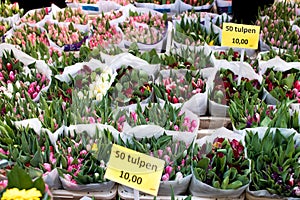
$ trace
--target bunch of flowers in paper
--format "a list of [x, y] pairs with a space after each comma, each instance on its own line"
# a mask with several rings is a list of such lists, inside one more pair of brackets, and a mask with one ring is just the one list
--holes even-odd
[[0, 20], [0, 37], [4, 36], [7, 31], [11, 28], [11, 25], [9, 21], [2, 20], [1, 22]]
[[271, 69], [268, 69], [264, 76], [266, 84], [266, 86], [265, 87], [270, 94], [278, 100], [281, 101], [287, 98], [293, 100], [297, 100], [298, 104], [300, 101], [300, 91], [299, 93], [300, 87], [300, 82], [298, 72], [298, 70], [294, 70], [294, 69], [283, 72], [279, 71], [275, 71]]
[[149, 75], [143, 70], [141, 70], [135, 69], [130, 66], [122, 66], [121, 68], [117, 70], [118, 76], [117, 74], [116, 79], [112, 86], [112, 88], [109, 93], [109, 94], [114, 100], [114, 104], [118, 106], [123, 106], [132, 104], [143, 101], [144, 100], [148, 98], [152, 93], [152, 88], [151, 83], [149, 80]]
[[114, 25], [110, 25], [109, 21], [118, 18], [123, 13], [119, 12], [114, 12], [113, 14], [109, 15], [104, 14], [93, 19], [91, 23], [92, 27], [92, 35], [89, 39], [89, 47], [92, 48], [100, 46], [105, 48], [112, 44], [119, 44], [122, 40], [122, 33], [118, 31], [116, 26]]
[[149, 103], [143, 110], [140, 103], [137, 104], [137, 108], [133, 111], [128, 112], [125, 110], [120, 111], [115, 118], [117, 119], [115, 126], [119, 131], [122, 131], [124, 126], [124, 122], [126, 122], [132, 127], [140, 125], [144, 125], [148, 124], [157, 125], [166, 129], [167, 130], [181, 131], [194, 132], [198, 125], [198, 122], [194, 119], [192, 119], [185, 114], [180, 108], [174, 108], [170, 103], [166, 102], [164, 105], [152, 103]]
[[31, 53], [32, 48], [36, 50], [36, 46], [40, 43], [44, 43], [47, 46], [49, 46], [49, 40], [48, 40], [46, 32], [44, 31], [40, 28], [35, 26], [30, 26], [25, 24], [15, 29], [11, 37], [6, 37], [5, 40], [8, 43], [17, 45], [21, 47], [21, 50], [29, 54]]
[[214, 139], [213, 143], [206, 143], [201, 146], [200, 147], [197, 143], [194, 148], [193, 165], [194, 174], [197, 179], [215, 188], [227, 190], [230, 189], [236, 189], [248, 184], [250, 181], [250, 161], [245, 157], [245, 153], [243, 144], [239, 141], [235, 139], [230, 140], [230, 139], [218, 137]]
[[19, 24], [23, 23], [36, 24], [36, 23], [41, 21], [43, 20], [45, 16], [49, 14], [49, 8], [42, 8], [39, 10], [34, 10], [34, 12], [29, 12], [20, 19], [20, 23]]
[[83, 12], [81, 8], [74, 9], [74, 8], [67, 7], [60, 11], [59, 11], [54, 14], [53, 15], [53, 19], [58, 21], [59, 22], [71, 22], [75, 24], [77, 24], [86, 25], [88, 22], [88, 15], [87, 15]]
[[49, 80], [46, 75], [39, 72], [35, 67], [35, 63], [26, 67], [18, 60], [14, 56], [12, 52], [7, 52], [2, 55], [1, 64], [0, 78], [1, 92], [5, 94], [6, 96], [10, 97], [14, 94], [18, 92], [19, 94], [18, 96], [24, 98], [25, 95], [29, 95], [32, 99], [36, 98], [41, 90], [49, 84]]
[[63, 24], [59, 23], [58, 24], [47, 21], [44, 26], [44, 27], [47, 31], [47, 33], [48, 37], [60, 47], [61, 47], [65, 45], [69, 45], [81, 42], [83, 40], [84, 40], [88, 33], [82, 33], [79, 29], [75, 27], [73, 23], [71, 23], [68, 25]]
[[18, 14], [22, 15], [24, 11], [24, 10], [19, 8], [19, 6], [18, 2], [16, 2], [12, 4], [11, 3], [9, 0], [4, 0], [6, 1], [2, 1], [0, 5], [0, 16], [4, 18], [12, 17], [13, 16], [17, 14]]
[[159, 85], [154, 87], [155, 89], [155, 95], [160, 98], [168, 101], [175, 104], [178, 103], [183, 103], [187, 101], [194, 95], [200, 93], [204, 93], [205, 91], [205, 85], [206, 85], [205, 81], [201, 76], [199, 72], [195, 73], [188, 71], [184, 73], [180, 74], [173, 73], [175, 72], [170, 71], [170, 76], [166, 77], [160, 76], [159, 79]]
[[176, 22], [175, 27], [174, 40], [177, 42], [182, 43], [186, 45], [196, 46], [202, 45], [203, 47], [204, 43], [206, 43], [211, 46], [213, 45], [217, 46], [220, 45], [219, 40], [219, 35], [218, 33], [214, 33], [212, 29], [211, 28], [210, 34], [201, 23], [201, 17], [199, 17], [195, 20], [191, 20], [181, 19], [180, 22]]
[[154, 44], [162, 40], [167, 31], [166, 28], [166, 15], [152, 14], [151, 12], [147, 13], [141, 13], [130, 11], [129, 14], [130, 15], [124, 22], [120, 23], [119, 24], [119, 28], [120, 27], [124, 34], [124, 39], [128, 41], [141, 43], [148, 44]]

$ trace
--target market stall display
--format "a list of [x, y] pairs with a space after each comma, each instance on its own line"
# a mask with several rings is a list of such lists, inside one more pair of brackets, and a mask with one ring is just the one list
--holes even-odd
[[[230, 1], [221, 0], [171, 1], [135, 1], [74, 0], [66, 2], [68, 7], [62, 9], [55, 6], [30, 10], [24, 16], [21, 8], [7, 1], [1, 2], [0, 10], [0, 132], [0, 196], [4, 199], [21, 194], [42, 199], [68, 198], [123, 199], [153, 199], [154, 197], [104, 176], [110, 167], [111, 149], [116, 144], [151, 157], [159, 158], [164, 162], [159, 179], [157, 199], [184, 199], [243, 199], [300, 198], [299, 180], [300, 86], [299, 67], [300, 33], [297, 3], [283, 1], [261, 10], [256, 25], [261, 28], [259, 32], [245, 26], [235, 31], [244, 33], [255, 32], [260, 40], [258, 49], [245, 49], [222, 46], [228, 26], [222, 23], [234, 22], [230, 14]], [[143, 156], [135, 159], [120, 152], [115, 152], [119, 158], [143, 168], [156, 167], [152, 164], [142, 161]], [[140, 184], [144, 182], [137, 172], [122, 172], [118, 176], [129, 182]], [[18, 176], [19, 183], [11, 181]], [[220, 7], [213, 14], [214, 6]], [[238, 38], [239, 42], [247, 40]]]

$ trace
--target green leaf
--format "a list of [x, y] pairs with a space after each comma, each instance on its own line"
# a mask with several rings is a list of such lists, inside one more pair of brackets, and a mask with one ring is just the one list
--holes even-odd
[[226, 176], [221, 185], [222, 190], [223, 189], [227, 189], [227, 188], [229, 181], [229, 176]]
[[236, 189], [241, 187], [242, 186], [243, 186], [242, 182], [238, 180], [236, 181], [235, 181], [232, 183], [228, 185], [227, 189]]
[[197, 167], [198, 167], [206, 170], [208, 167], [210, 161], [209, 158], [202, 158], [199, 162], [198, 160]]
[[43, 163], [43, 159], [42, 154], [40, 149], [33, 155], [35, 156], [31, 159], [30, 164], [34, 167], [38, 167], [40, 163]]
[[40, 177], [34, 181], [33, 186], [34, 187], [38, 190], [43, 194], [45, 191], [45, 185], [44, 181], [42, 177]]
[[21, 190], [22, 189], [29, 189], [33, 187], [33, 183], [29, 175], [29, 174], [26, 173], [25, 170], [16, 165], [8, 174], [8, 183], [7, 187], [8, 189], [13, 188], [17, 188]]

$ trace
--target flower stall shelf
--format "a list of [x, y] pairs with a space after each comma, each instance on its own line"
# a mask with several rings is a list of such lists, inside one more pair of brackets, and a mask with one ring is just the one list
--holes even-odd
[[247, 151], [247, 155], [253, 164], [253, 170], [251, 177], [252, 182], [250, 184], [246, 194], [247, 198], [252, 199], [299, 199], [299, 175], [298, 171], [299, 167], [298, 157], [299, 153], [299, 135], [295, 130], [291, 129], [274, 128], [260, 127], [262, 128], [245, 129], [239, 132], [244, 135]]
[[244, 193], [250, 182], [250, 170], [251, 172], [250, 162], [246, 157], [244, 144], [242, 135], [236, 134], [225, 128], [219, 128], [213, 135], [196, 140], [192, 157], [192, 169], [193, 175], [189, 191], [193, 196], [218, 199], [227, 198], [244, 199], [243, 193]]

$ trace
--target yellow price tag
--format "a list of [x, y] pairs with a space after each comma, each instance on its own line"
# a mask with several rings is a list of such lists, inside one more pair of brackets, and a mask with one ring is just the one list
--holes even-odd
[[157, 158], [146, 155], [121, 146], [114, 144], [112, 148], [109, 162], [106, 170], [105, 177], [106, 178], [121, 184], [135, 189], [151, 195], [157, 196], [158, 191], [162, 174], [164, 167], [165, 161], [161, 160]]
[[257, 49], [258, 47], [260, 28], [259, 26], [248, 25], [231, 23], [223, 23], [222, 37], [222, 41], [221, 46], [234, 47], [242, 48]]

